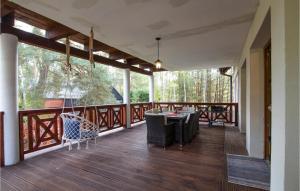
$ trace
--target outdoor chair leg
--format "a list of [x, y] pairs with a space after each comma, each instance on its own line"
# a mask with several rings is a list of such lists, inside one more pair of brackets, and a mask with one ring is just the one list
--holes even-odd
[[77, 150], [80, 150], [80, 140], [78, 140], [77, 146]]
[[70, 140], [68, 141], [69, 143], [69, 151], [73, 150], [72, 149], [72, 144]]
[[87, 140], [86, 143], [86, 149], [88, 149], [89, 145], [88, 147], [89, 140]]
[[96, 137], [95, 136], [94, 140], [95, 146], [97, 143]]

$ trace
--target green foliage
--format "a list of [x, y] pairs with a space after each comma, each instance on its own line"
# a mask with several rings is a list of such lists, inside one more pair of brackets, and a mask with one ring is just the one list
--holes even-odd
[[224, 76], [220, 75], [216, 69], [203, 69], [205, 70], [189, 71], [167, 72], [163, 72], [155, 73], [155, 101], [162, 101], [185, 102], [230, 102], [230, 82], [229, 77]]
[[130, 79], [131, 81], [130, 86], [131, 84], [130, 91], [130, 99], [132, 103], [143, 102], [148, 102], [149, 100], [149, 81], [148, 76], [133, 72], [131, 72]]
[[[67, 76], [68, 72], [65, 65], [66, 56], [58, 53], [21, 43], [19, 43], [18, 52], [19, 59], [18, 76], [19, 92], [18, 90], [19, 98], [19, 109], [35, 109], [44, 107], [44, 101], [46, 97], [59, 98], [64, 98], [66, 93], [68, 98], [79, 98], [79, 105], [110, 104], [117, 103], [111, 92], [111, 87], [118, 84], [120, 81], [119, 73], [123, 71], [116, 69], [111, 70], [111, 67], [98, 64], [92, 70], [88, 61], [82, 59], [71, 57], [72, 71], [69, 75], [69, 79]], [[74, 90], [80, 90], [81, 95], [74, 95]], [[37, 34], [39, 34], [39, 30], [33, 27], [33, 31]], [[118, 76], [118, 79], [114, 80], [114, 76]], [[112, 75], [112, 71], [116, 74], [118, 75]]]
[[130, 99], [132, 103], [144, 102], [148, 102], [149, 100], [149, 92], [144, 90], [134, 90], [136, 91], [131, 91], [130, 94]]
[[[65, 67], [66, 56], [55, 52], [24, 44], [20, 43], [18, 51], [19, 61], [18, 73], [19, 93], [19, 109], [40, 108], [44, 108], [44, 99], [48, 97], [57, 98], [63, 98], [66, 92], [74, 92], [66, 96], [69, 98], [78, 98], [78, 105], [89, 105], [112, 104], [117, 102], [111, 92], [113, 86], [122, 96], [123, 90], [123, 70], [114, 68], [99, 64], [96, 64], [96, 68], [91, 68], [90, 63], [82, 59], [71, 57], [72, 69], [70, 73]], [[155, 101], [193, 102], [230, 102], [230, 95], [229, 78], [221, 75], [215, 70], [211, 69], [207, 70], [171, 72], [161, 72], [155, 73]], [[149, 98], [149, 80], [148, 76], [131, 72], [131, 87], [130, 98], [132, 103], [137, 102], [148, 102]], [[43, 31], [33, 27], [31, 31], [35, 34], [43, 36]], [[77, 91], [81, 95], [73, 95]]]

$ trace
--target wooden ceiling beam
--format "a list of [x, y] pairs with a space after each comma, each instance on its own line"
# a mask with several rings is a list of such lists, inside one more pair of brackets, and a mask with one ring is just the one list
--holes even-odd
[[34, 12], [29, 10], [14, 3], [9, 1], [5, 1], [4, 6], [4, 10], [13, 10], [15, 13], [16, 19], [17, 19], [31, 25], [46, 30], [50, 25], [50, 27], [56, 24], [58, 24], [57, 22], [50, 19]]
[[119, 59], [123, 59], [127, 60], [129, 58], [134, 58], [133, 56], [129, 54], [116, 49], [114, 49], [109, 52], [110, 56], [110, 59], [118, 60]]
[[1, 12], [1, 17], [3, 17], [12, 12], [13, 12], [13, 9], [8, 9], [10, 8], [5, 7], [5, 5], [7, 1], [8, 0], [1, 0], [1, 4], [0, 2], [1, 7], [1, 11], [0, 14]]
[[[1, 23], [1, 30], [3, 33], [7, 33], [15, 35], [18, 37], [19, 41], [24, 43], [54, 51], [59, 52], [65, 54], [66, 50], [66, 46], [53, 40], [49, 39], [30, 33], [20, 30], [4, 23]], [[94, 58], [95, 62], [115, 67], [124, 69], [127, 68], [131, 70], [132, 71], [147, 75], [152, 75], [152, 72], [146, 71], [142, 69], [125, 64], [122, 64], [118, 62], [101, 56], [95, 55], [94, 54]], [[76, 48], [70, 47], [70, 54], [73, 56], [84, 59], [88, 60], [89, 59], [89, 55], [88, 51], [81, 50]]]
[[[127, 64], [131, 65], [135, 65], [144, 63], [145, 61], [140, 60], [142, 59], [135, 58], [131, 58], [126, 60], [127, 62]], [[147, 64], [149, 64], [153, 66], [155, 66], [149, 63]]]
[[15, 13], [13, 12], [11, 12], [7, 14], [1, 18], [2, 22], [5, 23], [10, 24], [8, 25], [14, 26], [15, 22]]
[[68, 37], [69, 36], [71, 36], [77, 34], [78, 32], [67, 27], [63, 26], [54, 26], [46, 30], [46, 37], [49, 39], [53, 40], [57, 40]]
[[[1, 18], [4, 11], [6, 16], [12, 13], [10, 12], [14, 12], [15, 19], [19, 20], [36, 27], [46, 30], [46, 36], [49, 40], [54, 41], [65, 37], [70, 36], [70, 39], [74, 41], [83, 44], [86, 48], [88, 45], [89, 37], [74, 30], [68, 27], [46, 17], [25, 8], [17, 4], [10, 1], [5, 0], [1, 0], [2, 4], [1, 5]], [[110, 60], [116, 64], [120, 65], [121, 64], [115, 60], [122, 59], [126, 60], [131, 59], [137, 59], [138, 63], [133, 63], [125, 64], [129, 67], [133, 67], [133, 70], [141, 72], [149, 72], [142, 69], [133, 66], [133, 65], [140, 64], [144, 65], [150, 68], [154, 67], [152, 64], [140, 59], [133, 56], [101, 42], [94, 39], [94, 51], [101, 51], [109, 53], [110, 57], [108, 60]], [[12, 26], [12, 22], [7, 17], [6, 24]], [[58, 52], [62, 52], [59, 49]], [[52, 50], [56, 51], [55, 49]]]

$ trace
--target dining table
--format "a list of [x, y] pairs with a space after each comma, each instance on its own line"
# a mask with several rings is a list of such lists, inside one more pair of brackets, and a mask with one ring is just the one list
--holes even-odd
[[[168, 122], [173, 122], [175, 125], [175, 136], [175, 140], [179, 142], [179, 149], [182, 150], [183, 150], [184, 142], [184, 128], [185, 122], [191, 112], [176, 112], [170, 111], [168, 112], [163, 112], [166, 114]], [[177, 135], [179, 135], [179, 137], [176, 136]]]

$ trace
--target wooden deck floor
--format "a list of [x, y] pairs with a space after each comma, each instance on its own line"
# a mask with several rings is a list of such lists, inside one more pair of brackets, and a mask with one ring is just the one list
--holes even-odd
[[[243, 146], [237, 147], [234, 141], [225, 141], [225, 128], [200, 128], [200, 133], [191, 144], [185, 146], [183, 151], [179, 151], [176, 144], [164, 150], [158, 147], [152, 146], [148, 148], [146, 142], [146, 131], [145, 124], [132, 129], [128, 129], [105, 137], [99, 138], [96, 145], [91, 145], [89, 149], [73, 150], [69, 152], [66, 148], [44, 154], [22, 162], [17, 165], [1, 169], [1, 191], [12, 190], [19, 190], [23, 191], [32, 190], [38, 191], [43, 190], [52, 191], [101, 190], [128, 190], [132, 191], [149, 190], [153, 191], [168, 190], [199, 190], [203, 191], [218, 190], [256, 190], [249, 188], [236, 186], [226, 183], [225, 178], [225, 166], [224, 143], [228, 144], [225, 148], [225, 150], [242, 152]], [[233, 137], [236, 139], [234, 132], [230, 130], [226, 135], [226, 139]]]

